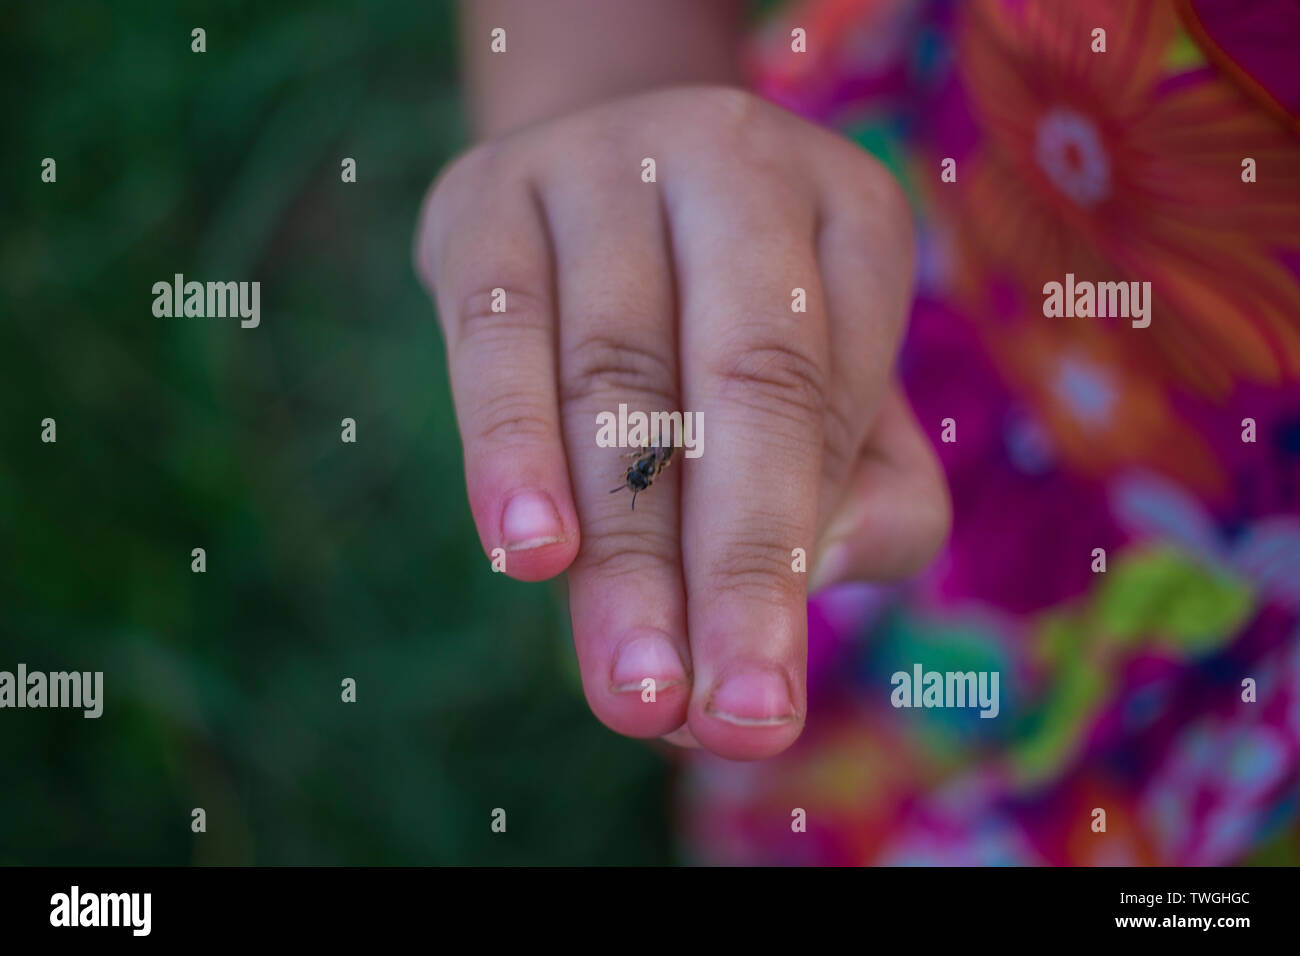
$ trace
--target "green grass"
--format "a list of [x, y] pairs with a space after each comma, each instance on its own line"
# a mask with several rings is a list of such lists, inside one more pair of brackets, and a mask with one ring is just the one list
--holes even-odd
[[[454, 70], [455, 29], [446, 3], [393, 1], [46, 3], [9, 10], [1, 46], [7, 91], [0, 285], [0, 669], [104, 670], [106, 710], [98, 721], [70, 711], [0, 710], [0, 863], [440, 864], [671, 862], [664, 766], [649, 748], [606, 731], [588, 712], [573, 674], [566, 613], [555, 585], [522, 585], [490, 573], [465, 506], [459, 445], [434, 315], [410, 268], [410, 243], [420, 196], [465, 137]], [[260, 280], [262, 326], [246, 331], [230, 320], [155, 318], [150, 286], [179, 272], [199, 280]], [[358, 444], [340, 443], [341, 418], [357, 419]], [[190, 833], [190, 808], [206, 808], [208, 833]], [[342, 157], [357, 159], [358, 183], [340, 183]], [[191, 548], [207, 549], [207, 574], [190, 573]], [[40, 443], [42, 418], [57, 419], [58, 443]], [[208, 53], [190, 52], [192, 27], [206, 28]], [[57, 184], [39, 181], [43, 157], [57, 159]], [[342, 678], [357, 679], [358, 703], [340, 702]], [[494, 807], [508, 810], [507, 834], [490, 833]]]

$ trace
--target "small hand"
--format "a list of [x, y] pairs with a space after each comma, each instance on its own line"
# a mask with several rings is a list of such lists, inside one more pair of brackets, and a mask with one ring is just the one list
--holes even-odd
[[[677, 88], [622, 100], [507, 135], [470, 150], [441, 176], [426, 201], [416, 248], [417, 269], [435, 294], [446, 339], [472, 512], [485, 549], [505, 548], [508, 575], [538, 581], [568, 570], [574, 638], [588, 702], [598, 717], [617, 732], [639, 737], [663, 735], [739, 760], [775, 755], [797, 738], [805, 719], [806, 603], [809, 576], [792, 569], [794, 548], [806, 551], [823, 584], [850, 579], [889, 580], [910, 574], [926, 563], [948, 532], [946, 484], [890, 372], [912, 295], [913, 243], [909, 210], [892, 178], [858, 147], [743, 92], [728, 88]], [[702, 412], [706, 426], [704, 453], [661, 472], [631, 510], [627, 497], [608, 493], [627, 465], [596, 442], [597, 416], [622, 404], [645, 411]], [[641, 179], [646, 157], [655, 159], [656, 182]], [[654, 703], [643, 700], [644, 679], [655, 681]], [[806, 311], [793, 310], [797, 288], [805, 291]]]

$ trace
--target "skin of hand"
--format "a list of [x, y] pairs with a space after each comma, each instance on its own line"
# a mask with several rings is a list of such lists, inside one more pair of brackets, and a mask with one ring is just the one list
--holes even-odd
[[[806, 717], [807, 589], [845, 580], [896, 581], [925, 565], [947, 536], [951, 507], [941, 471], [890, 371], [910, 304], [914, 263], [912, 221], [905, 198], [888, 172], [855, 145], [732, 86], [675, 87], [623, 98], [491, 137], [457, 159], [436, 181], [424, 202], [415, 249], [416, 270], [434, 295], [445, 337], [472, 512], [485, 550], [505, 549], [507, 575], [528, 582], [567, 572], [574, 640], [588, 704], [606, 726], [631, 737], [661, 737], [737, 760], [780, 753], [798, 737]], [[617, 450], [596, 447], [597, 415], [624, 403], [631, 409], [704, 413], [704, 455], [674, 462], [630, 510], [628, 495], [610, 495], [627, 465]], [[795, 547], [813, 557], [811, 575], [791, 570]], [[643, 158], [655, 158], [657, 182], [642, 182]], [[493, 289], [505, 290], [506, 312], [492, 311]], [[791, 309], [796, 287], [806, 291], [806, 313]], [[643, 679], [655, 680], [655, 701], [642, 700]]]

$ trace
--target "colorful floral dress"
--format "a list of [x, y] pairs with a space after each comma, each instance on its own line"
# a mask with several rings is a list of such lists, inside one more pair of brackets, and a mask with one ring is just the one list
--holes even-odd
[[[899, 588], [848, 586], [821, 595], [810, 604], [809, 719], [803, 738], [782, 757], [751, 765], [688, 754], [678, 803], [687, 859], [719, 863], [942, 864], [1203, 864], [1300, 862], [1300, 169], [1300, 4], [1292, 0], [1042, 0], [812, 0], [782, 7], [755, 41], [757, 89], [793, 110], [843, 131], [894, 169], [913, 199], [921, 226], [917, 299], [898, 369], [921, 423], [932, 435], [952, 489], [955, 523], [949, 544], [928, 572]], [[1152, 324], [1136, 329], [1127, 319], [1045, 317], [1043, 286], [1068, 274], [1094, 281], [1150, 281]], [[918, 664], [931, 671], [998, 672], [1001, 712], [992, 720], [969, 708], [894, 708], [890, 675]], [[807, 53], [791, 52], [793, 28], [806, 30]], [[954, 420], [956, 442], [940, 441], [942, 420]], [[791, 824], [805, 810], [806, 833]]]

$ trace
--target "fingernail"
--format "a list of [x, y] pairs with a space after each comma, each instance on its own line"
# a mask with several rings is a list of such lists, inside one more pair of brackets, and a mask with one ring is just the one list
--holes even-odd
[[713, 716], [739, 726], [771, 726], [790, 722], [796, 718], [787, 680], [784, 675], [772, 669], [746, 668], [728, 675], [714, 690], [705, 709]]
[[539, 492], [525, 491], [512, 497], [505, 507], [502, 519], [502, 533], [507, 551], [524, 551], [562, 541], [564, 537], [563, 527], [554, 505], [549, 497]]
[[852, 555], [849, 545], [843, 541], [835, 541], [823, 548], [815, 555], [808, 581], [808, 593], [812, 594], [833, 583], [839, 582], [849, 570]]
[[660, 632], [649, 632], [643, 635], [626, 640], [618, 650], [611, 673], [611, 687], [615, 693], [643, 690], [642, 682], [648, 678], [655, 680], [655, 689], [659, 691], [684, 682], [687, 675], [680, 656], [668, 636]]

